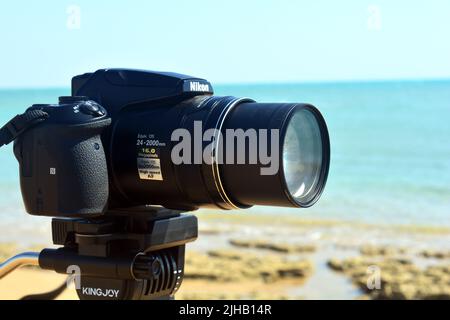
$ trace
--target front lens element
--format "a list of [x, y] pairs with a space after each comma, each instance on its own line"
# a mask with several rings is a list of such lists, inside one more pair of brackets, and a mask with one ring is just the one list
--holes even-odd
[[320, 179], [323, 157], [322, 152], [323, 146], [320, 127], [314, 114], [309, 109], [296, 109], [288, 122], [282, 150], [282, 157], [284, 174], [284, 178], [289, 192], [296, 202], [305, 205], [311, 201], [316, 196], [318, 184]]

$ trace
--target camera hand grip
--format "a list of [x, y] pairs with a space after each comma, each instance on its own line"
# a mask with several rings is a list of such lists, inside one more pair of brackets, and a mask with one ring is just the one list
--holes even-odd
[[20, 165], [20, 180], [23, 198], [27, 212], [34, 215], [80, 217], [101, 215], [107, 207], [109, 193], [107, 164], [104, 150], [101, 139], [101, 133], [110, 124], [111, 120], [105, 116], [93, 120], [68, 123], [50, 115], [49, 120], [22, 134], [15, 142], [14, 151]]

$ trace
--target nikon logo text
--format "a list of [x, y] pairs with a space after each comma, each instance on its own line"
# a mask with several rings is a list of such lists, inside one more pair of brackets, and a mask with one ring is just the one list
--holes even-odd
[[111, 289], [92, 288], [90, 287], [82, 287], [82, 293], [83, 295], [94, 296], [103, 297], [118, 298], [119, 290]]
[[209, 92], [210, 91], [209, 86], [208, 84], [203, 84], [199, 82], [190, 82], [190, 91], [207, 92]]

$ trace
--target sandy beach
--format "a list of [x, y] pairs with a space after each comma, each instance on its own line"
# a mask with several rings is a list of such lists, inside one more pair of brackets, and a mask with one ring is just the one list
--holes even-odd
[[[374, 225], [352, 222], [304, 219], [300, 216], [208, 213], [198, 212], [200, 233], [197, 241], [187, 245], [186, 272], [184, 283], [175, 298], [180, 299], [450, 299], [450, 228], [406, 225]], [[55, 288], [64, 281], [66, 276], [30, 268], [24, 268], [0, 280], [0, 299], [17, 299], [24, 295], [41, 292]], [[3, 244], [0, 249], [2, 259], [20, 249], [36, 249], [40, 246], [25, 248], [11, 244]], [[74, 290], [66, 290], [57, 299], [77, 299]]]

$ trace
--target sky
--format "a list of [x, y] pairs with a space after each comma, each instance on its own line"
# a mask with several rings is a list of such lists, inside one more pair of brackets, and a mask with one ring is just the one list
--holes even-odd
[[166, 1], [96, 1], [72, 0], [10, 1], [0, 0], [0, 87], [68, 87], [73, 75], [108, 67], [122, 67], [177, 72], [205, 78], [215, 83], [340, 81], [406, 79], [450, 78], [450, 0], [372, 0], [312, 1], [288, 0]]

